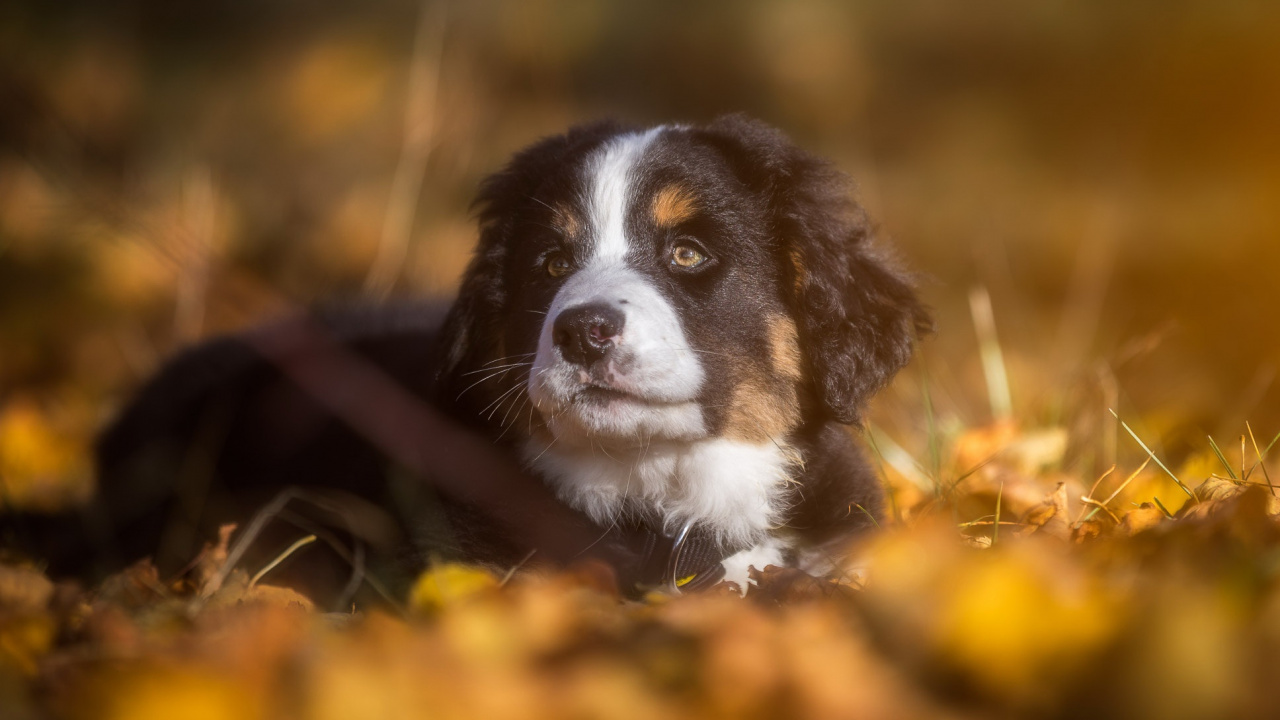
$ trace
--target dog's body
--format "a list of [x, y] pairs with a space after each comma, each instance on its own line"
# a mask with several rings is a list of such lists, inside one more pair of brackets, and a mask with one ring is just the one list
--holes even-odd
[[[704, 127], [668, 126], [639, 131], [604, 123], [583, 127], [533, 145], [485, 183], [478, 198], [482, 236], [457, 298], [441, 325], [410, 310], [408, 325], [382, 314], [331, 321], [327, 331], [343, 349], [377, 367], [408, 395], [498, 443], [568, 506], [585, 515], [604, 536], [639, 527], [672, 540], [666, 580], [685, 573], [677, 556], [687, 550], [721, 561], [725, 577], [746, 585], [746, 567], [789, 564], [823, 570], [834, 552], [880, 513], [880, 490], [844, 425], [857, 421], [866, 400], [909, 360], [915, 336], [929, 321], [905, 278], [875, 252], [865, 216], [849, 199], [843, 178], [766, 126], [731, 116]], [[487, 523], [485, 509], [468, 503], [420, 504], [391, 496], [386, 452], [280, 368], [279, 358], [250, 349], [252, 342], [233, 340], [195, 351], [169, 368], [104, 437], [99, 454], [103, 498], [140, 486], [137, 477], [147, 467], [147, 487], [176, 481], [174, 470], [201, 436], [219, 487], [337, 486], [389, 509], [409, 536], [478, 535], [489, 539], [450, 545], [464, 558], [515, 565], [530, 551]], [[187, 520], [206, 533], [217, 505], [204, 491], [170, 506], [201, 508]], [[169, 449], [166, 462], [140, 460], [159, 438]]]

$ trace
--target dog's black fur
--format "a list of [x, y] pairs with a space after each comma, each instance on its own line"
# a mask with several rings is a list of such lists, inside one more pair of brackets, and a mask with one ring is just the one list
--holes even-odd
[[[328, 312], [204, 344], [177, 356], [146, 386], [101, 437], [97, 454], [99, 492], [74, 533], [65, 522], [35, 527], [33, 553], [49, 558], [54, 573], [104, 571], [151, 553], [164, 574], [178, 573], [222, 521], [244, 522], [287, 487], [300, 487], [309, 499], [292, 504], [252, 548], [245, 564], [264, 563], [305, 530], [320, 530], [344, 558], [330, 562], [295, 560], [296, 582], [318, 595], [350, 600], [344, 591], [355, 549], [369, 548], [368, 569], [389, 584], [409, 577], [432, 557], [465, 559], [510, 568], [527, 560], [534, 543], [452, 479], [446, 484], [434, 457], [398, 457], [404, 439], [351, 418], [342, 409], [373, 403], [375, 413], [387, 397], [343, 398], [344, 377], [320, 373], [358, 366], [371, 370], [434, 421], [444, 418], [484, 439], [514, 466], [522, 444], [544, 432], [538, 414], [503, 405], [504, 392], [522, 396], [527, 369], [483, 381], [486, 368], [538, 349], [541, 319], [559, 290], [557, 279], [533, 272], [558, 247], [575, 267], [585, 265], [589, 244], [575, 243], [557, 212], [584, 215], [581, 167], [609, 141], [629, 129], [599, 122], [536, 143], [482, 185], [478, 200], [480, 241], [451, 309], [430, 305]], [[802, 461], [786, 496], [785, 531], [800, 547], [830, 548], [862, 530], [881, 510], [879, 486], [843, 425], [859, 421], [867, 400], [910, 359], [916, 336], [931, 323], [906, 277], [873, 246], [871, 226], [841, 175], [763, 124], [732, 115], [701, 127], [678, 126], [647, 152], [638, 197], [648, 198], [674, 182], [697, 195], [697, 213], [679, 225], [679, 238], [695, 237], [714, 263], [696, 273], [674, 274], [665, 265], [628, 254], [630, 264], [671, 302], [708, 371], [698, 398], [711, 435], [732, 435], [739, 387], [749, 381], [772, 405], [796, 407], [766, 439], [785, 443]], [[610, 525], [561, 505], [546, 511], [570, 538], [552, 559], [572, 561], [574, 544], [616, 566], [627, 590], [655, 580], [643, 566], [649, 527], [662, 535], [664, 519], [644, 507]], [[750, 351], [769, 345], [765, 310], [793, 320], [799, 354], [799, 378], [786, 379]], [[506, 473], [492, 487], [541, 487], [539, 467], [525, 456], [526, 474]], [[628, 216], [628, 234], [660, 238], [675, 234], [642, 216]], [[347, 363], [323, 364], [296, 372], [328, 347]], [[321, 343], [274, 341], [301, 328]], [[316, 397], [317, 377], [329, 387]], [[721, 546], [719, 557], [742, 548]]]

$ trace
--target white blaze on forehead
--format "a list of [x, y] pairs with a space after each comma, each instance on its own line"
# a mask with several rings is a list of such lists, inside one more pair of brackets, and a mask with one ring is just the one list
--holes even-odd
[[625, 218], [635, 179], [634, 168], [651, 142], [663, 131], [661, 125], [642, 133], [634, 133], [615, 138], [605, 145], [591, 161], [589, 211], [595, 242], [592, 260], [614, 260], [620, 262], [625, 258], [628, 246], [625, 230]]

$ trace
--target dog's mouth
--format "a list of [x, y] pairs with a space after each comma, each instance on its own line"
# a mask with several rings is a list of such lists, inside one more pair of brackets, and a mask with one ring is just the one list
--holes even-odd
[[616, 364], [611, 362], [600, 367], [588, 369], [559, 365], [548, 371], [535, 371], [529, 386], [537, 408], [556, 412], [580, 410], [586, 411], [638, 409], [654, 409], [687, 404], [693, 401], [693, 397], [653, 391], [643, 380], [639, 382], [628, 373], [627, 363]]
[[631, 403], [658, 406], [669, 404], [658, 400], [648, 398], [608, 385], [594, 383], [583, 386], [569, 398], [569, 404], [586, 404], [596, 406], [606, 405], [616, 403]]
[[560, 385], [557, 392], [547, 392], [545, 387], [531, 393], [536, 408], [550, 433], [563, 442], [609, 442], [610, 438], [630, 442], [643, 437], [654, 437], [672, 439], [688, 439], [702, 436], [705, 432], [700, 407], [694, 399], [656, 396], [597, 379], [584, 383], [569, 382]]

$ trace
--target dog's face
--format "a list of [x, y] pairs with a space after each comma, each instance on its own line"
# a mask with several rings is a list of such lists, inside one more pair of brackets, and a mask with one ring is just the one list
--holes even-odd
[[506, 169], [488, 180], [481, 194], [482, 239], [446, 328], [447, 370], [461, 378], [450, 387], [472, 386], [477, 412], [517, 433], [547, 433], [564, 446], [637, 447], [656, 440], [685, 441], [719, 438], [755, 443], [780, 442], [804, 422], [815, 418], [854, 421], [864, 401], [909, 359], [914, 333], [927, 320], [906, 281], [869, 248], [867, 225], [838, 174], [759, 123], [731, 117], [704, 127], [666, 126], [643, 131], [598, 124], [543, 141], [517, 156]]

